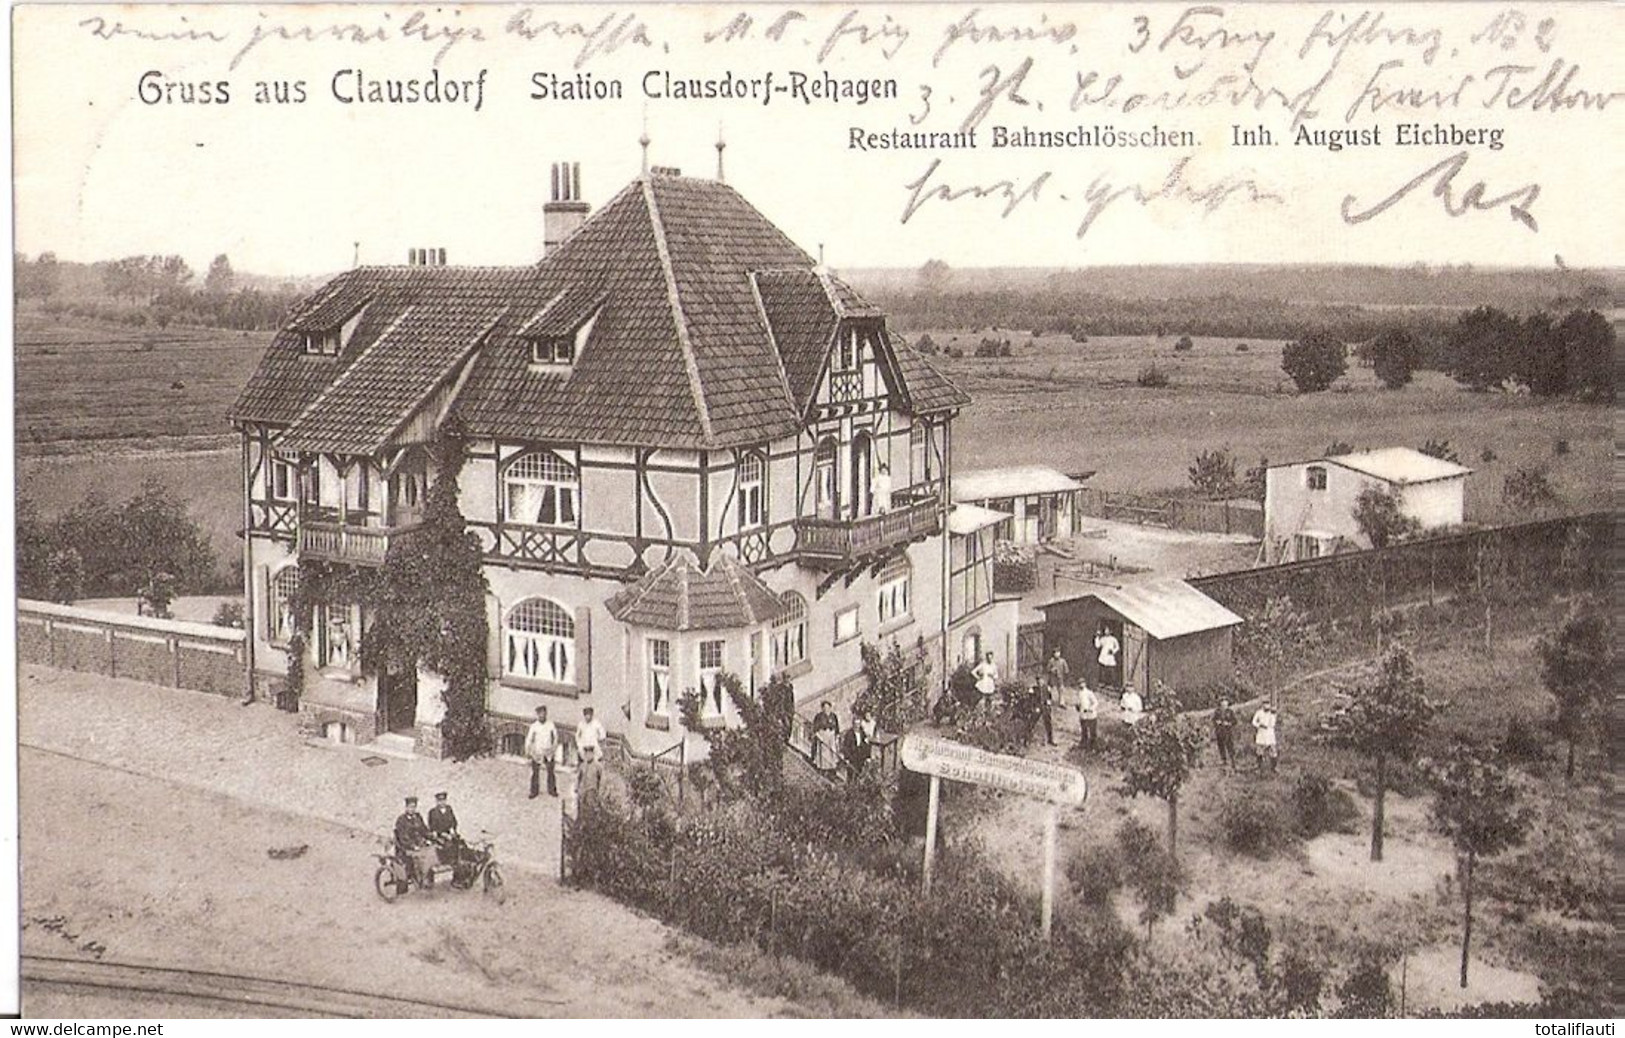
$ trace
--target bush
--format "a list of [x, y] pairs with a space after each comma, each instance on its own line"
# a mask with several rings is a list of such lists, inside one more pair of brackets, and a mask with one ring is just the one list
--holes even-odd
[[1156, 920], [1171, 914], [1188, 880], [1177, 859], [1170, 854], [1153, 831], [1135, 818], [1129, 816], [1119, 827], [1116, 834], [1124, 872], [1128, 882], [1141, 906], [1139, 919], [1146, 927], [1148, 936]]
[[1196, 456], [1194, 462], [1188, 469], [1188, 477], [1192, 486], [1208, 499], [1221, 499], [1236, 493], [1236, 461], [1227, 449], [1212, 449], [1199, 452]]
[[1180, 337], [1174, 346], [1175, 352], [1183, 352], [1192, 350], [1194, 344], [1192, 339], [1188, 334]]
[[1065, 863], [1064, 872], [1070, 888], [1083, 903], [1091, 907], [1102, 908], [1109, 906], [1111, 898], [1122, 886], [1124, 881], [1123, 869], [1116, 851], [1108, 845], [1090, 845], [1074, 853]]
[[937, 353], [938, 349], [937, 345], [929, 334], [924, 334], [915, 342], [915, 348], [919, 353], [929, 355]]
[[1249, 352], [1250, 348], [1248, 343], [1243, 342], [1236, 345], [1235, 351], [1243, 353]]
[[1171, 383], [1169, 376], [1154, 363], [1140, 369], [1136, 379], [1137, 385], [1146, 388], [1167, 388]]
[[1300, 776], [1294, 785], [1291, 796], [1297, 830], [1303, 837], [1312, 838], [1329, 832], [1352, 833], [1358, 829], [1359, 809], [1347, 792], [1339, 788], [1324, 774], [1309, 772]]
[[1518, 511], [1537, 510], [1561, 504], [1561, 498], [1542, 469], [1534, 466], [1527, 466], [1518, 469], [1506, 477], [1503, 484], [1502, 500], [1507, 506]]
[[1374, 1019], [1388, 1016], [1394, 1000], [1385, 965], [1376, 955], [1368, 954], [1360, 959], [1336, 991], [1342, 1003], [1337, 1016], [1344, 1018]]
[[1223, 844], [1232, 851], [1260, 859], [1268, 859], [1289, 845], [1291, 841], [1291, 828], [1278, 805], [1263, 793], [1254, 792], [1228, 797], [1221, 806], [1218, 821]]
[[1298, 391], [1303, 393], [1325, 391], [1347, 371], [1346, 350], [1343, 342], [1324, 332], [1315, 332], [1289, 344], [1283, 350], [1282, 369], [1292, 380]]
[[1506, 759], [1516, 764], [1529, 765], [1543, 763], [1546, 759], [1546, 742], [1539, 727], [1514, 714], [1508, 721], [1506, 734], [1499, 744], [1499, 750]]
[[213, 625], [218, 626], [242, 629], [244, 625], [244, 609], [242, 601], [234, 601], [222, 602], [217, 609], [211, 621]]

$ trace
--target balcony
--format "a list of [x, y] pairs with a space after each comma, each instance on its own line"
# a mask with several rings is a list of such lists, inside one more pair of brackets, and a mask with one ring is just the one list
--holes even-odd
[[302, 557], [357, 565], [378, 566], [383, 564], [391, 539], [403, 536], [415, 530], [417, 526], [371, 527], [308, 520], [300, 524], [298, 549]]
[[841, 569], [884, 551], [941, 532], [941, 507], [940, 499], [932, 498], [902, 505], [890, 511], [850, 520], [803, 518], [796, 520], [798, 558], [805, 564], [814, 569]]

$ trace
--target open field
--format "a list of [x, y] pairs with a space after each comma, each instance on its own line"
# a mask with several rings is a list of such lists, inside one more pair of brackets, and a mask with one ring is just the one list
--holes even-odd
[[221, 446], [230, 441], [231, 430], [225, 416], [270, 340], [269, 334], [190, 328], [131, 327], [71, 317], [52, 318], [36, 311], [17, 315], [14, 347], [17, 451], [24, 456], [113, 446], [180, 449]]
[[[1049, 464], [1064, 471], [1097, 470], [1091, 485], [1146, 493], [1187, 488], [1187, 468], [1199, 450], [1225, 446], [1237, 459], [1238, 477], [1263, 456], [1278, 463], [1318, 456], [1335, 440], [1357, 447], [1420, 446], [1430, 439], [1446, 439], [1474, 472], [1467, 482], [1467, 519], [1490, 524], [1529, 517], [1509, 514], [1500, 501], [1503, 478], [1520, 466], [1542, 466], [1570, 512], [1609, 507], [1613, 411], [1607, 407], [1465, 391], [1439, 372], [1422, 372], [1402, 391], [1385, 391], [1369, 370], [1352, 365], [1343, 390], [1298, 396], [1280, 367], [1282, 342], [1247, 340], [1197, 339], [1191, 351], [1175, 353], [1175, 337], [1092, 337], [1084, 344], [1059, 335], [1034, 338], [1026, 333], [930, 329], [936, 345], [964, 349], [966, 358], [933, 358], [974, 399], [956, 425], [954, 465], [959, 468], [1028, 463]], [[1009, 338], [1014, 356], [994, 359], [968, 356], [983, 337]], [[1172, 385], [1161, 389], [1142, 388], [1134, 380], [1141, 369], [1152, 363], [1169, 375]], [[1558, 454], [1559, 440], [1568, 440], [1568, 453]]]

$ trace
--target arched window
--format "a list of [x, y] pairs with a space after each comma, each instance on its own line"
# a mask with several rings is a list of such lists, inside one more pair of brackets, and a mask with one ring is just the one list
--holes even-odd
[[297, 565], [286, 565], [270, 577], [267, 592], [267, 640], [274, 645], [285, 645], [295, 631], [294, 603], [299, 581], [299, 574]]
[[544, 526], [576, 526], [579, 518], [580, 486], [577, 470], [553, 452], [537, 451], [522, 455], [510, 462], [504, 471], [505, 512], [508, 522]]
[[575, 622], [570, 613], [557, 603], [546, 598], [528, 598], [514, 605], [506, 614], [503, 625], [504, 645], [503, 668], [505, 675], [569, 685], [575, 683], [576, 663]]
[[775, 622], [772, 635], [772, 669], [776, 672], [803, 661], [806, 657], [807, 604], [805, 598], [793, 591], [782, 596], [787, 606], [787, 612]]
[[760, 454], [751, 451], [741, 456], [739, 468], [739, 525], [741, 529], [752, 529], [762, 525], [765, 518], [765, 511], [763, 491], [765, 468], [764, 460]]

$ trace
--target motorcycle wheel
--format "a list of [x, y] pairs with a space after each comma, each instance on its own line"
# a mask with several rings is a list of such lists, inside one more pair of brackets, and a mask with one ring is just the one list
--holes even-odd
[[499, 904], [504, 903], [506, 896], [502, 877], [496, 866], [493, 864], [486, 867], [483, 878], [483, 893], [493, 898]]
[[386, 902], [393, 903], [403, 891], [404, 885], [397, 883], [392, 869], [387, 866], [380, 866], [375, 873], [375, 888], [380, 898]]

